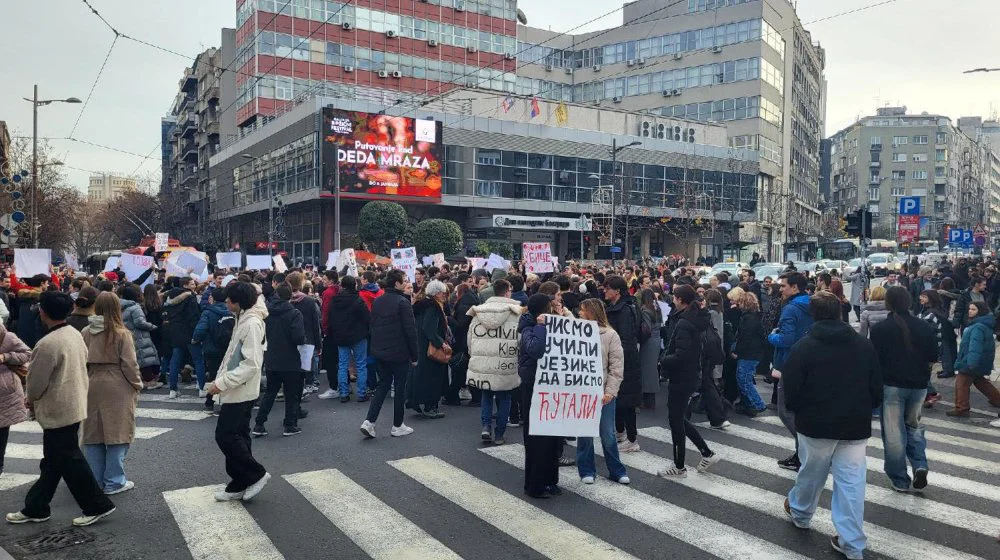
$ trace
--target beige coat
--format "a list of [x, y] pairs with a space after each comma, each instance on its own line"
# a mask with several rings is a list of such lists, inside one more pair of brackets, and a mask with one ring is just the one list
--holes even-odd
[[620, 337], [612, 327], [600, 327], [600, 333], [601, 345], [603, 356], [604, 370], [604, 393], [616, 397], [623, 379], [624, 365], [624, 352]]
[[221, 392], [219, 398], [221, 404], [229, 404], [245, 402], [258, 399], [260, 391], [261, 372], [266, 345], [264, 321], [268, 315], [264, 297], [260, 294], [257, 301], [253, 307], [240, 313], [237, 317], [232, 336], [214, 383]]
[[131, 333], [126, 330], [119, 335], [117, 342], [108, 343], [110, 334], [105, 328], [103, 316], [90, 316], [90, 325], [82, 331], [83, 339], [88, 348], [89, 356], [87, 362], [89, 385], [86, 419], [83, 423], [82, 443], [112, 445], [132, 443], [135, 430], [135, 411], [142, 385]]
[[87, 415], [88, 378], [87, 373], [87, 361], [88, 351], [80, 333], [66, 323], [51, 331], [39, 340], [32, 352], [26, 384], [27, 398], [34, 408], [36, 418], [43, 429], [55, 429], [81, 422]]

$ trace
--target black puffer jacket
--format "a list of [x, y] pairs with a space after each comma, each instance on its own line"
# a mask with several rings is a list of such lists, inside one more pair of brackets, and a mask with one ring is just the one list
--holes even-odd
[[292, 306], [299, 310], [303, 317], [306, 339], [305, 344], [317, 346], [322, 344], [320, 304], [316, 299], [301, 293], [293, 294], [291, 302]]
[[163, 324], [167, 343], [171, 348], [176, 347], [185, 348], [190, 345], [193, 338], [193, 334], [201, 315], [201, 310], [194, 292], [180, 288], [170, 289], [162, 310]]
[[329, 334], [337, 346], [342, 347], [353, 346], [362, 340], [368, 337], [370, 329], [370, 312], [358, 292], [343, 289], [331, 299], [327, 324]]
[[766, 341], [766, 334], [764, 330], [759, 312], [745, 312], [740, 318], [737, 329], [735, 348], [734, 352], [738, 359], [759, 361], [765, 358], [769, 350]]
[[634, 305], [634, 299], [627, 297], [621, 297], [619, 301], [608, 306], [607, 313], [609, 324], [618, 334], [621, 340], [624, 356], [624, 365], [623, 380], [620, 386], [617, 399], [618, 406], [632, 407], [641, 405], [642, 384], [638, 337], [639, 327], [637, 320], [639, 314]]
[[374, 300], [371, 311], [371, 337], [369, 353], [377, 359], [389, 362], [407, 362], [412, 363], [418, 360], [416, 323], [409, 296], [393, 288], [388, 288], [384, 294]]
[[271, 371], [296, 371], [300, 370], [301, 361], [297, 346], [304, 344], [306, 339], [302, 315], [288, 300], [278, 300], [267, 306], [268, 315], [265, 321], [265, 328], [267, 347], [264, 357], [264, 366]]
[[689, 387], [696, 387], [701, 382], [701, 359], [703, 347], [702, 333], [711, 326], [711, 320], [708, 312], [695, 303], [682, 310], [675, 308], [670, 315], [669, 320], [671, 327], [670, 333], [665, 351], [661, 361], [661, 366], [670, 382]]
[[41, 293], [40, 289], [25, 289], [18, 291], [16, 300], [19, 310], [17, 322], [17, 335], [29, 348], [33, 348], [46, 332], [44, 326], [41, 322], [38, 305]]

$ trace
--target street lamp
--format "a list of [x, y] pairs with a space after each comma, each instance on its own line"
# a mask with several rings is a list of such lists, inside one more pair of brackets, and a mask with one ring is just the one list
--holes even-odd
[[[31, 215], [32, 225], [37, 222], [36, 208], [37, 174], [38, 170], [37, 155], [38, 127], [38, 107], [48, 105], [55, 102], [70, 103], [81, 103], [81, 100], [75, 97], [71, 97], [64, 99], [38, 100], [38, 87], [35, 83], [33, 90], [33, 98], [22, 98], [33, 104], [32, 169], [32, 188], [30, 206], [31, 204]], [[32, 233], [35, 248], [38, 248], [37, 227]]]
[[[272, 194], [271, 184], [269, 182], [267, 186], [268, 208], [268, 237], [267, 242], [269, 255], [273, 257], [274, 218], [273, 213], [274, 198]], [[241, 157], [254, 162], [257, 169], [258, 182], [263, 184], [262, 171], [256, 161], [260, 158], [244, 152]]]

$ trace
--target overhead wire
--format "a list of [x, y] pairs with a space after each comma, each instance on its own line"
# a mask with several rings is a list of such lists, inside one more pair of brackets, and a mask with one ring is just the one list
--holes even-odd
[[72, 138], [81, 120], [83, 115], [87, 108], [107, 64], [119, 38], [119, 34], [116, 32], [115, 36], [108, 50], [85, 100], [70, 132], [67, 137]]

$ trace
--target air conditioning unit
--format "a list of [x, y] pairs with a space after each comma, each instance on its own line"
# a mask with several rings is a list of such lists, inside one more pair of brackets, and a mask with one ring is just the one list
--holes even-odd
[[627, 66], [630, 67], [634, 66], [636, 63], [637, 62], [633, 59], [629, 59], [628, 61], [627, 59]]
[[646, 62], [645, 58], [639, 58], [637, 61], [638, 65], [640, 65], [641, 66], [646, 64]]
[[478, 48], [473, 46], [470, 46], [466, 48], [469, 53], [476, 53], [478, 52]]
[[388, 30], [386, 33], [386, 37], [389, 38], [394, 38], [398, 35], [397, 34], [394, 30]]
[[437, 47], [438, 45], [438, 41], [433, 39], [432, 39], [428, 41], [428, 46], [431, 47]]
[[673, 55], [673, 59], [676, 60], [682, 60], [684, 55], [683, 54], [678, 52]]
[[550, 64], [546, 64], [545, 66], [545, 70], [548, 72], [550, 72], [553, 70], [553, 66]]
[[723, 48], [720, 46], [715, 46], [712, 52], [717, 54], [723, 52]]
[[354, 67], [349, 65], [343, 67], [344, 72], [349, 73], [355, 72], [354, 71]]
[[565, 68], [565, 74], [569, 75], [573, 74], [573, 68], [569, 67], [571, 68]]
[[600, 72], [601, 70], [601, 65], [594, 65], [591, 69], [595, 72]]
[[399, 71], [393, 71], [392, 73], [392, 77], [397, 79], [402, 77], [402, 73]]
[[472, 89], [476, 89], [478, 86], [477, 82], [473, 81], [467, 81], [465, 85], [467, 86], [465, 87]]
[[622, 97], [618, 96], [616, 96], [612, 98], [612, 102], [615, 103], [621, 103], [622, 101]]
[[504, 58], [506, 60], [515, 60], [515, 55], [511, 53], [505, 53]]
[[456, 12], [464, 12], [465, 10], [465, 6], [464, 2], [457, 2], [454, 8]]
[[345, 30], [349, 30], [353, 29], [353, 24], [349, 22], [345, 22], [342, 24], [342, 28]]
[[379, 72], [378, 70], [378, 77], [383, 78], [387, 78], [388, 76], [388, 72], [384, 70], [380, 70]]
[[663, 90], [662, 93], [663, 97], [671, 97], [674, 95], [672, 90]]
[[674, 96], [680, 96], [683, 90], [681, 89], [673, 89], [672, 91], [671, 89], [673, 97]]

